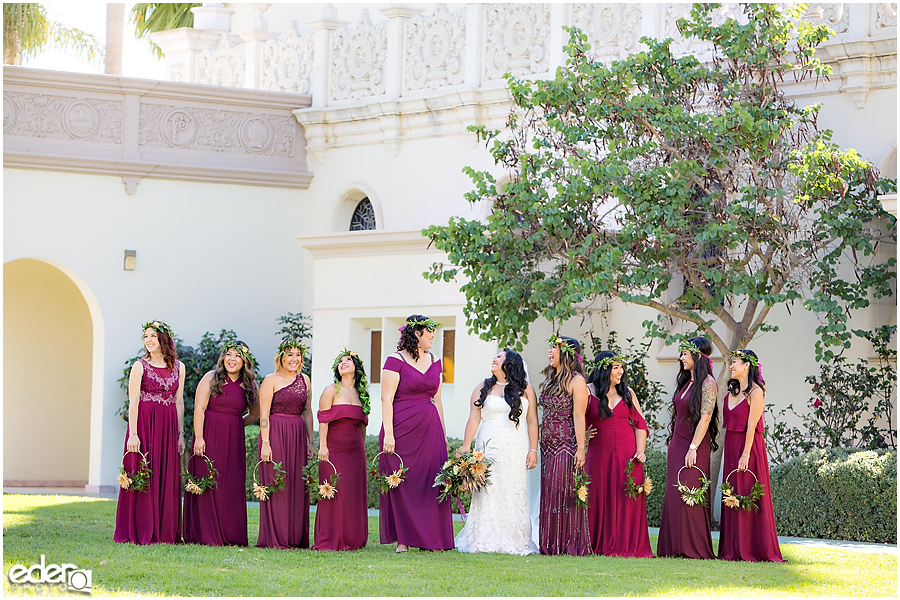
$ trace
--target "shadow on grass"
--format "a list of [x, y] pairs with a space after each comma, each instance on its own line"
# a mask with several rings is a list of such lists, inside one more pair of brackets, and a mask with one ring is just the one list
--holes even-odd
[[[514, 556], [491, 554], [434, 553], [415, 550], [403, 555], [394, 555], [394, 545], [379, 545], [377, 518], [369, 518], [369, 546], [355, 552], [326, 552], [202, 546], [192, 544], [140, 546], [112, 542], [116, 502], [73, 497], [4, 495], [4, 572], [15, 564], [34, 565], [44, 553], [47, 563], [69, 562], [93, 571], [94, 594], [273, 596], [468, 596], [727, 595], [892, 595], [896, 588], [896, 556], [864, 555], [819, 548], [784, 547], [788, 564], [597, 557]], [[259, 514], [258, 508], [248, 510], [250, 544], [255, 543]], [[854, 583], [880, 580], [884, 585], [875, 588]], [[457, 532], [463, 525], [454, 523]]]

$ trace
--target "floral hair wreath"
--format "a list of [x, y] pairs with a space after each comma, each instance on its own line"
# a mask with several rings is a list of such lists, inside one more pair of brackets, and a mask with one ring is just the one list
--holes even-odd
[[404, 326], [398, 329], [402, 332], [407, 326], [414, 327], [422, 326], [432, 332], [443, 325], [430, 318], [425, 318], [427, 319], [417, 321], [411, 320], [407, 320]]
[[141, 330], [143, 332], [150, 328], [154, 329], [158, 333], [165, 333], [174, 339], [174, 335], [171, 327], [164, 322], [160, 320], [152, 320], [154, 321], [149, 321], [143, 324]]
[[224, 343], [223, 352], [226, 352], [230, 349], [236, 349], [244, 362], [248, 362], [255, 365], [255, 358], [246, 344], [240, 344], [234, 341], [228, 341]]
[[[360, 382], [362, 389], [359, 393], [364, 414], [369, 415], [371, 410], [370, 405], [370, 398], [368, 392], [368, 378], [363, 369], [363, 373]], [[348, 356], [357, 360], [361, 361], [356, 351], [344, 347], [342, 351], [335, 358], [332, 365], [332, 372], [336, 370], [343, 357]], [[341, 392], [340, 384], [341, 378], [337, 374], [334, 378], [334, 383], [337, 384], [337, 395], [340, 396]]]
[[615, 354], [614, 356], [605, 357], [601, 359], [596, 360], [596, 364], [597, 368], [611, 368], [614, 363], [618, 363], [624, 366], [628, 361], [627, 357], [619, 354]]
[[296, 348], [300, 349], [302, 355], [305, 355], [307, 351], [307, 347], [301, 342], [291, 338], [285, 338], [278, 347], [278, 353], [283, 354], [290, 348]]
[[731, 352], [731, 358], [738, 358], [745, 362], [748, 362], [758, 369], [759, 365], [758, 357], [752, 355], [747, 353], [743, 350], [736, 350]]
[[548, 339], [548, 343], [552, 346], [554, 345], [559, 347], [561, 354], [575, 358], [581, 363], [583, 359], [563, 338], [557, 335], [553, 335]]
[[680, 342], [679, 347], [679, 353], [687, 350], [694, 354], [705, 355], [693, 342], [687, 339], [685, 339]]

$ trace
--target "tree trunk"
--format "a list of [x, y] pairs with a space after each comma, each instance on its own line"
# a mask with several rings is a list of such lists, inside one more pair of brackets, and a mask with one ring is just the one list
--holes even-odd
[[104, 60], [105, 64], [104, 73], [114, 75], [122, 75], [122, 69], [123, 31], [124, 27], [125, 3], [107, 3], [106, 26], [106, 47]]

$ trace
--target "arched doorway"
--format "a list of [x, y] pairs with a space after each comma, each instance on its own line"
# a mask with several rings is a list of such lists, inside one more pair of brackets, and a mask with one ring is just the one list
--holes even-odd
[[3, 460], [4, 486], [83, 487], [88, 483], [91, 448], [91, 419], [95, 390], [95, 327], [103, 327], [91, 317], [97, 302], [91, 296], [87, 298], [66, 268], [47, 261], [28, 258], [4, 263], [3, 312], [4, 373], [3, 382]]

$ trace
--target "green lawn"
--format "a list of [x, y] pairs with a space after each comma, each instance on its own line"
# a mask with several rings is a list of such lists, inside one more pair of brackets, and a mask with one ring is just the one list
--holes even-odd
[[[674, 559], [636, 559], [597, 557], [521, 557], [489, 554], [433, 553], [414, 550], [404, 555], [394, 555], [394, 547], [378, 545], [378, 519], [370, 519], [369, 545], [360, 551], [335, 553], [310, 551], [180, 545], [137, 546], [113, 543], [115, 501], [67, 496], [3, 495], [3, 575], [15, 564], [32, 565], [44, 554], [48, 563], [71, 563], [93, 572], [93, 595], [310, 596], [453, 596], [742, 595], [895, 596], [897, 592], [897, 557], [886, 554], [867, 554], [813, 547], [782, 546], [786, 564], [762, 564]], [[251, 543], [255, 542], [259, 510], [249, 509]], [[25, 595], [26, 589], [13, 589], [4, 575], [5, 594]]]

